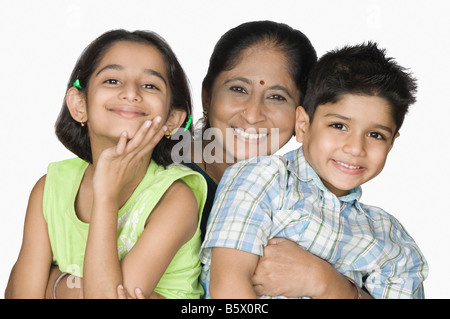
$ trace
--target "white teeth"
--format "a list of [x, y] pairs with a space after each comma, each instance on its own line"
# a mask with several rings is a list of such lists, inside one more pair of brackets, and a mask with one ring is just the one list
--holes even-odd
[[241, 136], [245, 138], [252, 139], [258, 139], [266, 137], [269, 134], [265, 133], [261, 133], [257, 134], [248, 133], [243, 130], [238, 128], [234, 128], [234, 131]]
[[340, 165], [350, 169], [359, 169], [363, 168], [361, 166], [357, 166], [349, 165], [347, 164], [336, 160], [336, 162]]

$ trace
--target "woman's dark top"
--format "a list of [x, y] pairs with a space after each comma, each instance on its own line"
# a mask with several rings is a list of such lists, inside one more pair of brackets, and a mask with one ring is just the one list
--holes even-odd
[[205, 179], [207, 183], [207, 197], [206, 202], [204, 206], [200, 225], [201, 233], [201, 238], [203, 242], [205, 236], [208, 219], [211, 211], [215, 195], [217, 188], [217, 184], [205, 171], [193, 162], [189, 163], [181, 163], [195, 171], [199, 172]]

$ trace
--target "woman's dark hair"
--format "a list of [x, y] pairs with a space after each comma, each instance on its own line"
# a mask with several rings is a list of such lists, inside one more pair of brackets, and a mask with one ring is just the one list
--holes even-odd
[[[68, 82], [66, 92], [72, 87], [74, 82], [78, 79], [82, 88], [78, 89], [87, 96], [87, 92], [91, 75], [97, 67], [109, 48], [114, 44], [121, 41], [149, 44], [153, 46], [160, 51], [164, 59], [171, 93], [171, 97], [170, 110], [177, 109], [184, 110], [187, 114], [186, 119], [182, 125], [185, 126], [187, 121], [192, 113], [192, 105], [190, 89], [187, 77], [175, 54], [165, 40], [156, 33], [148, 31], [137, 31], [131, 32], [120, 29], [106, 32], [93, 41], [83, 52], [79, 58], [73, 70]], [[74, 120], [71, 115], [64, 98], [64, 100], [61, 110], [55, 125], [56, 135], [66, 148], [87, 162], [92, 163], [92, 154], [87, 126], [81, 126], [80, 123]], [[168, 165], [172, 163], [171, 154], [172, 148], [177, 141], [163, 138], [157, 145], [152, 154], [152, 159], [160, 165]]]
[[386, 51], [379, 48], [373, 41], [366, 44], [360, 44], [353, 46], [348, 46], [328, 52], [320, 58], [310, 74], [307, 93], [305, 97], [304, 106], [312, 122], [317, 107], [327, 103], [336, 103], [346, 94], [377, 96], [383, 98], [389, 103], [397, 131], [402, 125], [409, 106], [416, 101], [415, 95], [417, 91], [416, 79], [404, 68], [396, 63], [394, 59], [386, 56]]
[[[220, 38], [215, 47], [211, 56], [208, 70], [203, 82], [203, 88], [208, 96], [211, 97], [214, 82], [222, 71], [231, 70], [239, 61], [242, 51], [258, 44], [268, 43], [285, 54], [289, 64], [289, 68], [293, 80], [297, 88], [300, 92], [300, 98], [299, 105], [301, 104], [306, 90], [308, 74], [317, 59], [316, 52], [309, 39], [301, 32], [285, 24], [271, 21], [255, 21], [242, 24], [228, 31]], [[209, 128], [209, 124], [206, 120], [204, 129]]]

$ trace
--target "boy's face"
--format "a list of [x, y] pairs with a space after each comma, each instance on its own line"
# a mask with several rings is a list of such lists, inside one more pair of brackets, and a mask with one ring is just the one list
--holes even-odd
[[[303, 143], [303, 150], [306, 159], [321, 179], [325, 186], [337, 196], [344, 196], [352, 189], [372, 179], [382, 171], [388, 154], [398, 133], [394, 136], [396, 129], [390, 106], [385, 99], [374, 96], [345, 94], [338, 102], [320, 105], [315, 112], [313, 122], [309, 124], [309, 119], [303, 108], [298, 108], [296, 131], [298, 141]], [[306, 117], [303, 127], [301, 116]]]

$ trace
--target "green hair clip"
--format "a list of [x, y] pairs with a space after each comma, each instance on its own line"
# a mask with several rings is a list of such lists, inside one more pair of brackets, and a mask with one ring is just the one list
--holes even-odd
[[184, 131], [187, 131], [190, 126], [192, 122], [192, 114], [191, 116], [190, 114], [189, 119], [184, 129]]
[[80, 83], [79, 79], [76, 79], [74, 83], [73, 82], [73, 86], [77, 88], [82, 89], [82, 87]]

